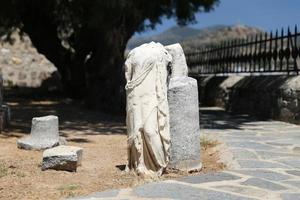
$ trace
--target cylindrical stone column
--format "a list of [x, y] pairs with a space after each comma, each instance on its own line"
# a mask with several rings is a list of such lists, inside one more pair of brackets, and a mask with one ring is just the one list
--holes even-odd
[[31, 132], [29, 136], [22, 138], [17, 141], [18, 148], [26, 149], [28, 150], [32, 149], [39, 150], [44, 149], [51, 148], [60, 144], [59, 130], [58, 126], [59, 126], [58, 118], [59, 117], [50, 115], [51, 116], [37, 117], [36, 117], [32, 119], [32, 123]]
[[170, 80], [168, 93], [168, 97], [170, 117], [170, 129], [171, 143], [170, 158], [169, 167], [172, 168], [187, 171], [200, 170], [202, 166], [200, 158], [200, 133], [199, 116], [198, 93], [197, 82], [195, 79], [188, 77], [175, 77]]

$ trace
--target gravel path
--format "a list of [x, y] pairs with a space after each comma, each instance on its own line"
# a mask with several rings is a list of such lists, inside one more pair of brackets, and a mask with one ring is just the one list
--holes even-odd
[[75, 198], [80, 200], [103, 199], [187, 199], [191, 200], [195, 199], [208, 200], [251, 200], [249, 199], [272, 200], [300, 200], [300, 126], [277, 121], [259, 121], [245, 115], [239, 115], [231, 116], [227, 114], [222, 110], [218, 108], [201, 108], [201, 132], [202, 136], [219, 140], [223, 142], [224, 146], [221, 159], [228, 165], [228, 170], [222, 172], [193, 176], [185, 177], [175, 180], [165, 181], [147, 184], [134, 188], [108, 191], [96, 193], [89, 196]]

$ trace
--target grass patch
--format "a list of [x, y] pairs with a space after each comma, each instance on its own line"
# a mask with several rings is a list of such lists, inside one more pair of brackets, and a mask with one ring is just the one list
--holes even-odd
[[80, 189], [80, 186], [76, 184], [70, 184], [66, 185], [63, 185], [58, 188], [59, 192], [60, 190], [61, 195], [65, 196], [66, 197], [73, 197], [77, 195], [76, 190]]
[[205, 150], [209, 148], [210, 148], [214, 147], [218, 145], [218, 141], [216, 140], [209, 139], [206, 137], [201, 137], [200, 142], [201, 148], [203, 148]]
[[7, 175], [8, 174], [8, 170], [6, 166], [3, 162], [0, 161], [0, 178], [1, 178]]
[[18, 177], [22, 178], [26, 176], [25, 173], [17, 171], [12, 171], [11, 174]]

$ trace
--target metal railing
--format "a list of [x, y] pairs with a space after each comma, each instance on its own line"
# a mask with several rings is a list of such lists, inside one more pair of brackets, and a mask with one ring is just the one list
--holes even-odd
[[247, 73], [257, 73], [259, 74], [264, 73], [271, 74], [278, 73], [297, 74], [299, 73], [300, 55], [300, 41], [297, 40], [300, 34], [297, 30], [297, 25], [292, 33], [289, 27], [286, 32], [282, 28], [280, 35], [277, 29], [274, 35], [272, 31], [271, 34], [264, 33], [253, 36], [247, 37], [247, 39], [239, 39], [221, 42], [220, 44], [211, 46], [207, 48], [201, 48], [193, 52], [186, 53], [186, 57], [189, 68], [191, 74], [200, 75], [214, 74]]

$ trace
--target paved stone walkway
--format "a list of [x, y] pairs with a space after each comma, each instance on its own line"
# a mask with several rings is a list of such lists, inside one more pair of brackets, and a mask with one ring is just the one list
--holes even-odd
[[300, 126], [276, 121], [259, 121], [244, 115], [229, 116], [222, 110], [218, 108], [201, 108], [201, 132], [202, 136], [218, 140], [224, 142], [222, 156], [222, 161], [226, 163], [230, 168], [226, 171], [202, 175], [185, 177], [174, 180], [151, 183], [129, 189], [113, 190], [103, 192], [95, 193], [89, 196], [75, 198], [81, 200], [104, 199], [163, 199], [202, 200], [249, 200], [253, 199], [268, 200], [300, 200]]

